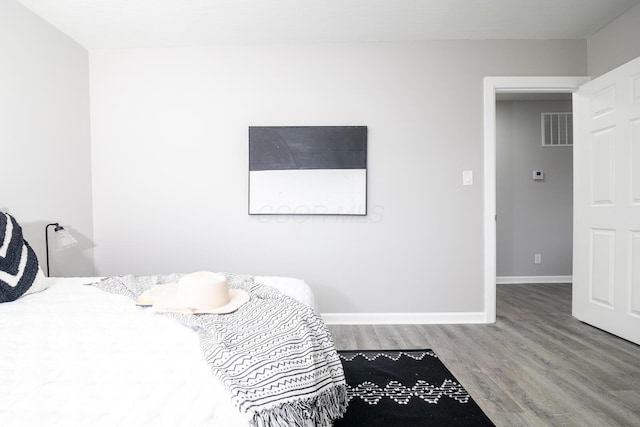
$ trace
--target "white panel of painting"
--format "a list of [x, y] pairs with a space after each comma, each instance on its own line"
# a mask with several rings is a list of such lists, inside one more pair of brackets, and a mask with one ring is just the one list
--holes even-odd
[[590, 294], [592, 302], [599, 303], [611, 307], [613, 303], [614, 267], [615, 230], [591, 229], [591, 263]]
[[327, 214], [360, 215], [366, 214], [366, 169], [319, 169], [317, 170], [276, 170], [250, 171], [250, 214], [280, 214], [284, 213], [303, 214]]
[[615, 128], [611, 127], [606, 129], [601, 130], [592, 134], [591, 160], [592, 204], [595, 205], [614, 205], [615, 189]]

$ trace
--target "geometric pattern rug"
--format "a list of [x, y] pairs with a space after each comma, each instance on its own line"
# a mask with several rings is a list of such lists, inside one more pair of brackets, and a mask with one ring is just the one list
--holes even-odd
[[336, 420], [334, 427], [383, 426], [387, 427], [458, 426], [494, 426], [464, 388], [444, 365], [433, 351], [428, 350], [402, 350], [338, 351], [339, 356], [344, 368], [349, 402], [347, 411], [342, 419]]

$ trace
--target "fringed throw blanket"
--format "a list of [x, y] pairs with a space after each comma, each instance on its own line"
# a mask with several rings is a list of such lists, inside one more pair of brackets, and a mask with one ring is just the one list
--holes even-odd
[[[312, 309], [272, 288], [257, 283], [249, 276], [225, 274], [230, 288], [245, 289], [250, 295], [250, 300], [235, 312], [225, 315], [161, 313], [174, 318], [198, 331], [204, 357], [214, 374], [230, 392], [233, 403], [243, 413], [248, 414], [252, 425], [258, 427], [329, 426], [346, 411], [347, 401], [344, 373], [330, 334], [324, 323]], [[125, 295], [135, 300], [141, 293], [157, 284], [177, 282], [181, 275], [153, 276], [129, 276], [111, 277], [94, 284], [98, 288], [113, 293]]]

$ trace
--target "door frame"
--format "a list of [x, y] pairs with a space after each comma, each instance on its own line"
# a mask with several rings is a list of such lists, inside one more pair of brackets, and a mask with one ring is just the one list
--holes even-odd
[[[496, 253], [497, 249], [496, 234], [496, 174], [496, 93], [574, 93], [583, 84], [589, 81], [589, 77], [579, 76], [561, 76], [521, 77], [511, 76], [493, 77], [484, 77], [484, 214], [484, 310], [486, 323], [494, 323], [496, 319]], [[574, 138], [578, 135], [574, 132]]]

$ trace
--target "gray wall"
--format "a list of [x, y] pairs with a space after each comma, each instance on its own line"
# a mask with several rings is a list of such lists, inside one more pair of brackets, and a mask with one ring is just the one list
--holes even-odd
[[[497, 276], [571, 276], [572, 269], [572, 147], [541, 147], [541, 112], [571, 112], [571, 101], [517, 101], [512, 102], [498, 102], [496, 112], [497, 176]], [[532, 170], [544, 170], [545, 176], [544, 181], [533, 181]], [[534, 256], [537, 252], [542, 255], [542, 264], [534, 264]]]
[[639, 56], [640, 56], [640, 5], [638, 5], [590, 37], [587, 42], [588, 50], [588, 70], [591, 77], [596, 77], [621, 65]]
[[[479, 41], [295, 45], [91, 51], [90, 60], [96, 266], [100, 274], [188, 272], [201, 269], [299, 277], [311, 284], [323, 313], [415, 313], [480, 312], [484, 310], [483, 265], [483, 78], [488, 75], [586, 75], [586, 41], [541, 41]], [[368, 217], [247, 216], [248, 126], [262, 125], [368, 125]], [[474, 170], [475, 185], [462, 187], [462, 170]]]
[[[259, 274], [278, 274], [302, 277], [312, 284], [324, 312], [458, 312], [482, 310], [482, 77], [491, 75], [598, 75], [639, 55], [640, 5], [586, 41], [482, 41], [131, 50], [91, 52], [94, 186], [95, 227], [92, 223], [87, 54], [81, 47], [12, 1], [0, 2], [0, 93], [0, 137], [4, 176], [18, 177], [13, 185], [0, 188], [0, 208], [8, 209], [22, 220], [27, 236], [42, 258], [44, 223], [58, 220], [81, 236], [82, 248], [56, 256], [53, 273], [71, 275], [92, 274], [92, 228], [95, 232], [97, 271], [102, 274], [189, 271], [202, 268]], [[250, 217], [246, 215], [246, 131], [248, 125], [341, 125], [369, 125], [369, 216], [364, 218], [334, 217]], [[475, 171], [475, 185], [464, 188], [460, 185], [462, 169]]]
[[0, 5], [0, 168], [3, 181], [0, 187], [0, 210], [7, 210], [21, 222], [26, 238], [35, 249], [43, 269], [45, 268], [44, 227], [48, 222], [60, 222], [74, 234], [81, 244], [73, 249], [51, 255], [51, 275], [92, 275], [94, 271], [92, 243], [93, 237], [91, 186], [91, 161], [90, 152], [88, 54], [86, 50], [13, 0], [2, 0]]

